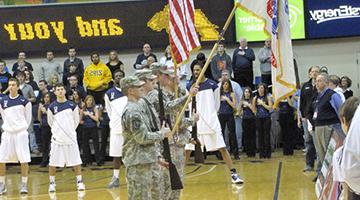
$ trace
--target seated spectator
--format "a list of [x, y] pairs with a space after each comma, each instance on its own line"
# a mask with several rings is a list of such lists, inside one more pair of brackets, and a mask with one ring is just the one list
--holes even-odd
[[123, 62], [119, 60], [118, 54], [117, 51], [113, 50], [111, 52], [110, 50], [109, 56], [109, 60], [107, 64], [106, 62], [106, 64], [110, 70], [112, 74], [118, 69], [124, 72], [124, 66]]
[[353, 96], [353, 92], [350, 88], [352, 84], [352, 83], [351, 79], [347, 76], [343, 76], [342, 78], [341, 76], [341, 82], [340, 86], [342, 89], [346, 100], [347, 98], [348, 100], [348, 98]]
[[99, 121], [99, 112], [95, 105], [95, 102], [93, 96], [89, 95], [85, 98], [84, 102], [84, 106], [83, 110], [80, 115], [83, 122], [83, 147], [82, 145], [83, 153], [83, 166], [86, 167], [87, 165], [91, 165], [92, 162], [90, 146], [89, 141], [91, 137], [92, 140], [95, 153], [95, 160], [98, 166], [102, 165], [101, 164], [100, 160], [99, 143], [99, 135], [97, 129], [97, 124]]
[[62, 81], [63, 69], [60, 64], [54, 60], [54, 56], [53, 51], [47, 51], [46, 54], [46, 60], [41, 64], [40, 73], [40, 79], [42, 80], [46, 80], [46, 79], [54, 74], [56, 74], [60, 77], [57, 78]]
[[143, 53], [139, 54], [137, 57], [135, 64], [133, 65], [134, 69], [142, 69], [145, 62], [146, 64], [147, 62], [147, 60], [149, 56], [152, 56], [155, 60], [156, 63], [157, 61], [157, 56], [152, 53], [151, 52], [151, 48], [149, 44], [147, 43], [146, 42], [143, 46]]
[[78, 77], [77, 75], [73, 75], [69, 77], [69, 81], [70, 83], [66, 88], [66, 96], [68, 97], [72, 95], [73, 91], [77, 90], [79, 92], [80, 98], [84, 99], [86, 95], [86, 93], [83, 87], [78, 84]]
[[360, 134], [360, 125], [358, 122], [360, 119], [360, 109], [359, 105], [360, 101], [357, 97], [352, 97], [347, 99], [340, 109], [339, 114], [342, 128], [346, 136], [342, 146], [340, 147], [334, 152], [332, 161], [333, 167], [333, 180], [336, 181], [341, 182], [343, 187], [342, 196], [347, 196], [347, 198], [338, 198], [341, 199], [346, 199], [350, 200], [356, 199], [360, 199], [360, 152], [359, 148]]
[[340, 81], [340, 78], [336, 75], [330, 75], [329, 78], [329, 83], [328, 87], [333, 90], [338, 94], [339, 94], [343, 102], [345, 101], [345, 97], [343, 93], [343, 90], [339, 87], [341, 79]]
[[42, 98], [38, 108], [37, 118], [40, 123], [41, 127], [41, 133], [42, 149], [43, 157], [42, 155], [42, 160], [40, 166], [41, 167], [46, 167], [49, 163], [50, 144], [52, 135], [51, 133], [51, 129], [47, 122], [47, 109], [49, 106], [51, 102], [50, 94], [49, 93], [45, 93]]
[[12, 68], [13, 76], [16, 77], [18, 71], [24, 71], [26, 70], [33, 71], [33, 67], [32, 67], [31, 63], [30, 63], [26, 61], [25, 62], [26, 56], [25, 52], [19, 52], [18, 56], [18, 60], [17, 62], [13, 64]]
[[[66, 86], [68, 83], [67, 78], [72, 74], [76, 73], [79, 76], [79, 80], [83, 80], [84, 69], [84, 65], [82, 59], [76, 57], [76, 50], [74, 47], [70, 47], [68, 50], [69, 59], [68, 57], [64, 62], [63, 71], [63, 82]], [[70, 70], [71, 66], [75, 67], [73, 68], [75, 69]], [[78, 83], [82, 86], [83, 85], [82, 82]], [[70, 71], [70, 75], [69, 73]]]
[[5, 71], [6, 62], [2, 60], [0, 60], [0, 82], [2, 86], [1, 91], [1, 92], [5, 92], [3, 91], [7, 90], [8, 86], [8, 80], [12, 77], [10, 73]]
[[93, 96], [96, 104], [104, 104], [104, 100], [103, 98], [105, 93], [109, 87], [109, 84], [112, 79], [112, 75], [111, 72], [107, 66], [100, 61], [100, 58], [99, 53], [95, 52], [91, 54], [91, 59], [92, 63], [87, 67], [86, 67], [84, 75], [84, 83], [86, 87], [88, 94]]

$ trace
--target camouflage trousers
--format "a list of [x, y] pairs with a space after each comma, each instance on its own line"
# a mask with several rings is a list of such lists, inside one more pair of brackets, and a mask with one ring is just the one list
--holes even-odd
[[156, 163], [151, 163], [149, 164], [144, 164], [131, 166], [126, 169], [127, 186], [128, 192], [128, 200], [162, 200], [161, 196], [163, 195], [163, 183], [164, 183], [160, 166]]
[[164, 191], [164, 185], [163, 174], [161, 166], [157, 163], [155, 163], [151, 165], [152, 179], [152, 186], [151, 190], [152, 200], [163, 200], [162, 195], [163, 197]]
[[[172, 161], [175, 165], [180, 176], [182, 183], [184, 179], [185, 155], [185, 147], [183, 147], [175, 145], [170, 145], [170, 148]], [[179, 200], [180, 198], [181, 190], [172, 190], [170, 181], [169, 170], [164, 168], [163, 172], [164, 176], [164, 188], [165, 190], [163, 199], [166, 200]]]

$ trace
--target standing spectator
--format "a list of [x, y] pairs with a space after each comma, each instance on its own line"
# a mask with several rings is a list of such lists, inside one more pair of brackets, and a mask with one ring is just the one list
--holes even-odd
[[306, 166], [303, 172], [311, 171], [313, 170], [316, 157], [316, 150], [315, 150], [313, 134], [310, 134], [309, 127], [314, 127], [313, 117], [314, 111], [314, 107], [313, 105], [315, 101], [317, 94], [317, 90], [315, 86], [316, 77], [317, 77], [321, 69], [317, 66], [313, 66], [309, 68], [308, 73], [310, 78], [309, 81], [304, 83], [301, 89], [300, 96], [300, 100], [299, 109], [301, 118], [301, 122], [304, 130], [304, 136], [306, 152]]
[[46, 167], [49, 163], [49, 159], [50, 145], [52, 133], [51, 135], [51, 129], [48, 123], [47, 122], [47, 110], [51, 102], [50, 93], [45, 93], [47, 94], [44, 94], [39, 105], [38, 109], [37, 118], [40, 123], [41, 127], [41, 132], [42, 150], [42, 154], [43, 154], [42, 158], [42, 162], [40, 163], [40, 167]]
[[84, 78], [84, 83], [87, 89], [88, 94], [93, 96], [96, 104], [104, 104], [104, 102], [103, 98], [105, 93], [109, 86], [109, 82], [111, 81], [112, 77], [112, 76], [111, 72], [107, 66], [100, 61], [100, 58], [99, 53], [95, 52], [91, 54], [91, 58], [92, 64], [91, 64], [85, 69]]
[[239, 48], [235, 49], [233, 54], [232, 63], [234, 74], [234, 80], [239, 83], [241, 87], [249, 87], [253, 89], [254, 76], [253, 73], [253, 62], [255, 59], [255, 55], [252, 49], [247, 46], [247, 40], [244, 38], [240, 38], [240, 44]]
[[18, 56], [18, 60], [17, 62], [13, 64], [12, 68], [13, 76], [16, 77], [17, 72], [20, 71], [24, 71], [26, 70], [33, 71], [33, 67], [32, 67], [31, 63], [30, 63], [26, 61], [25, 62], [26, 56], [25, 52], [19, 52]]
[[319, 163], [318, 170], [319, 174], [323, 163], [333, 130], [339, 131], [340, 129], [339, 109], [343, 103], [339, 94], [329, 88], [328, 87], [329, 79], [327, 74], [321, 74], [316, 77], [316, 87], [318, 91], [318, 95], [316, 99], [314, 115], [313, 116], [315, 127], [315, 138], [314, 142], [318, 158]]
[[272, 54], [271, 49], [271, 39], [266, 39], [265, 42], [265, 46], [259, 51], [258, 58], [260, 62], [261, 79], [261, 83], [262, 82], [268, 85], [272, 85], [271, 70], [271, 58]]
[[340, 78], [336, 75], [330, 75], [329, 78], [329, 82], [328, 87], [336, 92], [341, 98], [342, 102], [346, 101], [345, 100], [345, 97], [343, 93], [343, 90], [339, 87], [341, 79], [340, 81]]
[[33, 88], [35, 95], [36, 96], [38, 96], [39, 92], [39, 88], [37, 84], [34, 80], [34, 77], [32, 72], [28, 70], [26, 70], [24, 71], [25, 75], [25, 83], [29, 85]]
[[139, 54], [137, 57], [135, 64], [133, 65], [134, 69], [142, 69], [145, 63], [146, 65], [147, 61], [147, 60], [149, 56], [152, 56], [155, 60], [156, 63], [157, 61], [157, 56], [152, 53], [151, 52], [151, 48], [149, 44], [147, 43], [146, 42], [143, 46], [143, 53]]
[[279, 123], [281, 128], [281, 132], [283, 149], [283, 155], [293, 155], [294, 144], [295, 122], [294, 110], [292, 106], [293, 106], [293, 102], [291, 98], [287, 97], [288, 98], [280, 102], [278, 107], [279, 113]]
[[83, 147], [82, 145], [83, 153], [83, 166], [86, 167], [87, 165], [91, 165], [92, 160], [91, 157], [91, 153], [89, 141], [91, 137], [92, 140], [95, 153], [95, 159], [98, 166], [100, 166], [99, 153], [99, 138], [97, 130], [97, 123], [99, 120], [99, 116], [98, 109], [96, 108], [94, 99], [91, 95], [87, 95], [84, 101], [85, 104], [81, 116], [83, 123]]
[[111, 52], [110, 50], [109, 56], [109, 60], [107, 64], [106, 62], [106, 64], [110, 70], [112, 74], [118, 69], [122, 71], [123, 73], [124, 71], [124, 66], [123, 62], [119, 60], [118, 53], [117, 51], [113, 50]]
[[350, 88], [352, 84], [352, 83], [351, 79], [347, 76], [343, 76], [342, 78], [341, 76], [341, 83], [340, 87], [342, 88], [345, 98], [347, 99], [352, 96], [353, 96], [353, 92]]
[[219, 43], [218, 48], [217, 54], [213, 57], [210, 64], [212, 75], [212, 76], [216, 82], [220, 82], [221, 80], [221, 74], [224, 69], [228, 70], [228, 71], [231, 76], [232, 72], [232, 63], [231, 58], [225, 51], [225, 46], [223, 42]]
[[[67, 85], [68, 81], [67, 79], [69, 78], [70, 74], [76, 73], [79, 77], [79, 80], [83, 80], [84, 70], [84, 65], [82, 59], [76, 57], [76, 50], [74, 47], [70, 47], [68, 50], [69, 59], [68, 57], [64, 62], [63, 71], [63, 83]], [[70, 66], [76, 67], [75, 68], [72, 73], [71, 73]], [[78, 83], [82, 86], [83, 84], [82, 82]]]
[[238, 160], [240, 159], [239, 154], [237, 140], [235, 131], [234, 110], [236, 107], [236, 97], [231, 86], [231, 84], [229, 80], [222, 82], [220, 89], [220, 107], [218, 112], [218, 116], [220, 123], [223, 135], [225, 142], [225, 127], [227, 126], [228, 128], [230, 148], [228, 147], [226, 148], [230, 149], [230, 152], [233, 153], [235, 159]]
[[68, 99], [70, 95], [71, 96], [73, 91], [77, 90], [80, 96], [80, 98], [84, 99], [86, 95], [86, 93], [84, 89], [81, 85], [78, 84], [78, 77], [77, 75], [73, 75], [69, 77], [69, 80], [68, 78], [70, 84], [66, 87], [66, 95]]
[[244, 149], [248, 157], [255, 157], [256, 153], [256, 124], [255, 117], [254, 112], [255, 114], [255, 108], [253, 107], [252, 100], [253, 102], [252, 90], [249, 86], [244, 89], [244, 93], [242, 97], [238, 108], [239, 112], [242, 117], [242, 127], [244, 138]]
[[[77, 75], [75, 76], [79, 77], [78, 73], [76, 70], [77, 68], [75, 64], [74, 63], [70, 63], [69, 68], [68, 66], [69, 70], [68, 73], [67, 71], [66, 77], [63, 77], [63, 81], [67, 81], [63, 83], [66, 84], [67, 87], [69, 84], [69, 80], [72, 75]], [[81, 79], [79, 78], [77, 79], [82, 81], [80, 81], [79, 85], [83, 86], [83, 74], [82, 74]]]
[[8, 86], [8, 82], [11, 77], [12, 77], [10, 73], [5, 71], [5, 67], [6, 65], [5, 61], [1, 60], [0, 61], [0, 82], [2, 86], [1, 91], [1, 92], [5, 92], [3, 91], [7, 90]]
[[[225, 68], [222, 72], [221, 76], [221, 81], [224, 82], [229, 80], [231, 84], [231, 86], [235, 94], [236, 100], [236, 107], [238, 107], [240, 103], [240, 99], [242, 98], [243, 94], [243, 92], [240, 86], [237, 82], [231, 80], [230, 77], [230, 72], [226, 69]], [[239, 113], [238, 112], [234, 112], [235, 121], [236, 137], [237, 137], [238, 149], [241, 149], [242, 145], [242, 132], [243, 134], [242, 125], [242, 120]], [[217, 85], [220, 87], [221, 86], [221, 82]]]
[[267, 88], [266, 84], [262, 83], [261, 82], [258, 86], [257, 91], [257, 95], [253, 100], [253, 107], [255, 108], [256, 118], [256, 128], [258, 132], [259, 140], [259, 144], [260, 158], [271, 158], [271, 154], [270, 133], [271, 121], [270, 116], [270, 112], [272, 108], [272, 101], [271, 97], [267, 95]]
[[101, 108], [99, 111], [100, 116], [99, 117], [100, 123], [99, 127], [101, 131], [101, 145], [99, 149], [100, 153], [100, 165], [104, 165], [105, 160], [106, 156], [106, 151], [108, 144], [108, 140], [110, 132], [110, 129], [109, 124], [110, 120], [108, 114], [108, 113], [105, 107], [101, 107]]
[[[186, 90], [187, 78], [191, 72], [190, 72], [188, 67], [186, 64], [182, 64], [177, 66], [177, 74], [180, 80], [179, 87], [184, 90]], [[160, 65], [168, 66], [166, 67], [169, 69], [174, 69], [175, 65], [172, 59], [171, 53], [171, 49], [170, 45], [168, 45], [165, 50], [164, 56], [160, 58], [160, 62], [159, 60]], [[151, 66], [150, 67], [151, 69]]]
[[46, 54], [46, 61], [43, 63], [42, 63], [40, 71], [40, 78], [41, 80], [45, 80], [49, 77], [56, 73], [59, 77], [57, 78], [60, 80], [62, 80], [63, 70], [60, 64], [54, 60], [54, 56], [53, 51], [47, 51]]
[[[25, 73], [20, 71], [19, 70], [16, 77], [19, 81], [20, 86], [19, 87], [22, 93], [22, 97], [23, 95], [28, 101], [32, 103], [36, 102], [36, 98], [32, 87], [29, 85], [25, 83]], [[33, 119], [31, 119], [31, 123], [28, 129], [30, 140], [30, 151], [36, 154], [40, 154], [40, 151], [38, 150], [38, 146], [36, 142], [36, 138], [35, 133], [33, 127]]]

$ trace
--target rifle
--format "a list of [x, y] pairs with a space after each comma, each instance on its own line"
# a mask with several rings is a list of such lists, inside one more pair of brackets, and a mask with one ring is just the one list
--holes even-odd
[[[172, 190], [176, 190], [183, 189], [183, 185], [181, 181], [181, 179], [174, 163], [172, 162], [170, 149], [168, 137], [163, 140], [163, 155], [165, 159], [169, 164], [169, 170], [171, 186]], [[168, 125], [170, 129], [172, 129], [171, 122], [169, 118], [169, 116], [165, 116], [164, 104], [163, 99], [163, 94], [159, 84], [158, 83], [158, 87], [159, 91], [158, 93], [159, 103], [159, 111], [160, 123], [161, 125], [164, 121]]]
[[[195, 124], [192, 128], [192, 138], [196, 141], [194, 154], [195, 159], [195, 163], [204, 163], [204, 156], [201, 148], [201, 144], [198, 142], [197, 131], [197, 122], [195, 122]], [[196, 96], [193, 96], [192, 99], [192, 108], [196, 113]]]

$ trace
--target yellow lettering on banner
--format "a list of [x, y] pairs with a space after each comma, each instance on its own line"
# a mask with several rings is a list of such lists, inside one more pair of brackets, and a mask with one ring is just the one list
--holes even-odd
[[89, 37], [93, 36], [93, 30], [91, 24], [89, 22], [82, 20], [82, 17], [78, 16], [76, 18], [77, 24], [79, 31], [81, 37]]
[[16, 34], [15, 31], [14, 24], [4, 24], [4, 28], [8, 33], [11, 41], [12, 40], [17, 40]]
[[58, 39], [61, 43], [68, 43], [68, 41], [64, 36], [64, 23], [63, 21], [60, 21], [56, 22], [50, 22], [51, 25]]
[[31, 24], [32, 23], [28, 23], [22, 24], [24, 23], [19, 23], [17, 24], [19, 29], [20, 35], [20, 39], [23, 40], [33, 40], [35, 35], [34, 34], [33, 28]]
[[40, 23], [35, 23], [34, 27], [36, 34], [36, 36], [40, 39], [49, 39], [50, 37], [50, 31], [48, 25], [44, 22], [38, 22]]
[[108, 26], [110, 35], [121, 35], [123, 34], [123, 30], [120, 26], [116, 25], [120, 23], [120, 20], [116, 19], [109, 19], [108, 22]]
[[[100, 31], [101, 29], [101, 36], [107, 36], [109, 35], [108, 32], [106, 25], [106, 21], [105, 19], [101, 19], [99, 20], [92, 20], [93, 36], [100, 36]], [[100, 29], [99, 28], [100, 26]]]

